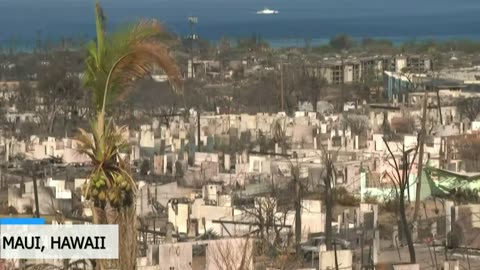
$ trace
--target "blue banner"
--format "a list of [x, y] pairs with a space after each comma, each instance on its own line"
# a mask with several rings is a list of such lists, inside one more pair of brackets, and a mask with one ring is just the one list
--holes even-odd
[[26, 218], [16, 217], [14, 218], [0, 218], [0, 225], [44, 225], [45, 223], [45, 218]]

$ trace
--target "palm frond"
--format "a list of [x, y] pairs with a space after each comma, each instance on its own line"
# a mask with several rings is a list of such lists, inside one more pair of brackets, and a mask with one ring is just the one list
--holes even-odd
[[105, 22], [106, 18], [102, 8], [101, 7], [97, 0], [96, 2], [95, 9], [96, 25], [97, 47], [97, 52], [96, 57], [98, 67], [99, 66], [105, 53]]
[[[127, 126], [117, 127], [110, 118], [105, 125], [103, 131], [97, 130], [98, 126], [94, 120], [91, 124], [92, 128], [92, 134], [87, 133], [85, 130], [81, 130], [77, 138], [80, 143], [78, 151], [89, 156], [92, 161], [94, 168], [85, 185], [83, 194], [89, 198], [93, 197], [98, 199], [99, 192], [103, 192], [106, 196], [101, 200], [109, 202], [117, 207], [133, 204], [132, 198], [135, 196], [137, 188], [135, 182], [131, 176], [129, 169], [128, 163], [123, 160], [120, 155], [120, 150], [129, 146], [128, 139], [124, 137]], [[125, 190], [125, 184], [131, 189]]]
[[170, 83], [175, 91], [180, 92], [182, 83], [179, 70], [174, 61], [170, 56], [166, 47], [159, 43], [155, 42], [142, 42], [134, 45], [131, 51], [118, 66], [114, 74], [115, 78], [114, 80], [119, 83], [123, 90], [118, 95], [117, 100], [121, 101], [129, 94], [132, 88], [131, 85], [137, 79], [147, 77], [156, 68], [161, 68], [169, 79]]
[[62, 270], [62, 268], [52, 264], [46, 263], [42, 263], [38, 264], [34, 264], [28, 265], [25, 267], [25, 269], [30, 270]]
[[80, 149], [94, 149], [95, 147], [93, 139], [94, 139], [88, 132], [81, 128], [79, 128], [80, 133], [81, 134], [77, 136], [77, 139], [80, 143]]
[[[97, 37], [97, 42], [89, 44], [87, 50], [88, 56], [86, 60], [86, 73], [84, 79], [85, 86], [93, 90], [94, 100], [98, 110], [103, 103], [103, 97], [109, 72], [115, 65], [119, 59], [124, 58], [115, 70], [108, 90], [107, 103], [110, 104], [114, 101], [123, 100], [131, 89], [130, 86], [135, 79], [146, 77], [156, 68], [163, 69], [174, 89], [181, 90], [181, 78], [179, 69], [169, 54], [167, 44], [169, 40], [164, 38], [169, 35], [161, 24], [154, 20], [143, 20], [136, 24], [128, 26], [110, 35], [106, 38], [104, 44], [98, 41], [104, 39], [103, 32], [97, 29], [102, 36]], [[102, 26], [102, 21], [97, 18], [98, 24]], [[104, 45], [104, 49], [99, 48]]]

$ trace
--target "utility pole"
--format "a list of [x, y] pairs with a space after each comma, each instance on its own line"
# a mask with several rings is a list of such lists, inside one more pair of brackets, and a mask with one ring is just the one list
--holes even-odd
[[414, 224], [418, 216], [420, 206], [421, 184], [423, 167], [424, 145], [425, 138], [426, 134], [426, 118], [428, 93], [425, 87], [424, 99], [423, 100], [422, 116], [421, 129], [418, 142], [419, 146], [419, 155], [417, 175], [416, 198], [413, 219]]
[[41, 50], [42, 46], [42, 42], [41, 38], [42, 34], [41, 30], [37, 30], [36, 33], [36, 39], [34, 52], [38, 54], [40, 54], [42, 49]]
[[335, 270], [339, 270], [339, 265], [338, 261], [337, 252], [336, 240], [335, 237], [333, 242], [334, 250], [334, 258], [335, 266]]
[[345, 70], [344, 57], [342, 52], [341, 61], [341, 73], [340, 71], [341, 76], [342, 76], [340, 81], [341, 85], [341, 103], [340, 108], [343, 114], [344, 114], [345, 95], [344, 91], [345, 75]]
[[283, 113], [284, 109], [284, 86], [283, 69], [283, 60], [280, 65], [280, 71], [281, 79], [280, 83], [281, 83], [280, 89], [281, 93], [280, 92], [281, 96], [281, 110]]
[[197, 151], [200, 151], [201, 145], [201, 128], [200, 117], [201, 119], [200, 113], [200, 109], [198, 109], [197, 112]]
[[411, 203], [410, 192], [410, 188], [409, 190], [410, 183], [408, 177], [408, 170], [409, 166], [408, 161], [408, 153], [404, 151], [403, 154], [403, 162], [404, 166], [403, 170], [404, 178], [407, 183], [407, 194], [408, 202]]
[[[194, 29], [194, 25], [198, 23], [198, 17], [194, 16], [190, 16], [188, 17], [188, 21], [190, 24], [190, 32], [191, 36], [189, 37], [193, 40], [196, 39], [195, 36]], [[193, 46], [192, 47], [193, 49]]]
[[10, 43], [10, 55], [12, 55], [16, 54], [16, 50], [17, 42], [15, 34], [11, 36]]
[[197, 36], [194, 32], [194, 25], [198, 23], [198, 18], [195, 16], [191, 16], [187, 18], [190, 26], [190, 34], [189, 38], [191, 42], [190, 47], [191, 45], [190, 52], [190, 57], [191, 65], [188, 72], [192, 75], [189, 76], [192, 78], [194, 77], [194, 66], [193, 62], [194, 58], [194, 42], [197, 38]]
[[[439, 76], [440, 68], [436, 69], [435, 67], [436, 65], [440, 65], [441, 56], [435, 53], [433, 53], [430, 58], [430, 64], [432, 75], [432, 90], [436, 92], [437, 100], [437, 106], [440, 124], [441, 125], [443, 125], [443, 117], [441, 109], [441, 101], [438, 87], [437, 86], [437, 79]], [[437, 71], [438, 72], [435, 72], [435, 68]]]
[[[341, 68], [342, 70], [341, 75], [342, 73], [341, 86], [341, 103], [340, 107], [342, 112], [342, 116], [343, 120], [347, 120], [347, 114], [344, 107], [345, 105], [345, 78], [346, 74], [345, 69], [345, 64], [344, 55], [342, 52], [341, 64]], [[344, 145], [342, 145], [342, 147], [346, 146], [347, 142], [345, 138], [346, 128], [346, 124], [344, 124], [343, 126], [342, 124], [343, 130], [342, 136], [344, 139]], [[352, 67], [352, 71], [353, 73], [353, 69]]]
[[[194, 16], [190, 16], [189, 15], [188, 20], [190, 27], [191, 52], [189, 53], [191, 53], [190, 57], [191, 65], [189, 69], [191, 79], [195, 77], [194, 72], [195, 71], [194, 66], [194, 42], [197, 38], [197, 36], [194, 30], [194, 26], [198, 23], [198, 17]], [[197, 111], [197, 151], [200, 151], [201, 144], [200, 133], [201, 128], [200, 123], [200, 108], [198, 108]]]
[[[156, 203], [158, 199], [157, 189], [158, 187], [158, 183], [156, 183], [155, 186], [155, 199], [154, 203], [156, 204]], [[158, 212], [156, 210], [155, 215], [153, 226], [154, 226], [153, 228], [155, 232], [156, 230], [156, 221], [158, 216]], [[156, 244], [156, 234], [154, 234], [154, 244]]]
[[327, 250], [332, 250], [332, 242], [334, 239], [332, 229], [332, 220], [334, 204], [333, 196], [334, 196], [333, 192], [335, 175], [335, 170], [331, 154], [325, 151], [322, 155], [326, 155], [322, 159], [325, 164], [325, 176], [323, 177], [323, 181], [325, 189], [325, 195], [324, 197], [326, 209], [325, 218], [325, 242]]
[[38, 192], [37, 183], [37, 164], [33, 164], [32, 175], [33, 185], [34, 191], [35, 209], [35, 217], [38, 218], [40, 217], [39, 210]]

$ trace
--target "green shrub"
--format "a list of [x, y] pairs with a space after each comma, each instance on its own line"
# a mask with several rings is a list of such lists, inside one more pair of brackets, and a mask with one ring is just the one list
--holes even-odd
[[369, 192], [366, 192], [364, 195], [363, 199], [363, 203], [372, 204], [379, 204], [379, 201], [377, 196], [373, 195]]
[[360, 203], [360, 199], [349, 192], [343, 187], [339, 187], [335, 189], [335, 201], [339, 204], [343, 206], [358, 206]]

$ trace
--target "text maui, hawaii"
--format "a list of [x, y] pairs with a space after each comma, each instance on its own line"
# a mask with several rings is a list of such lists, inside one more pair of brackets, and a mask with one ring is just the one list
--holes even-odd
[[[105, 236], [71, 236], [55, 237], [53, 235], [48, 243], [50, 249], [55, 250], [62, 250], [66, 249], [73, 250], [77, 249], [80, 250], [87, 250], [85, 249], [97, 250], [106, 249], [105, 244]], [[44, 251], [45, 247], [42, 242], [40, 236], [3, 236], [1, 249], [20, 250], [31, 249], [35, 249], [39, 250]]]

